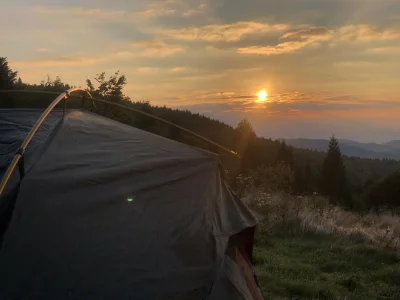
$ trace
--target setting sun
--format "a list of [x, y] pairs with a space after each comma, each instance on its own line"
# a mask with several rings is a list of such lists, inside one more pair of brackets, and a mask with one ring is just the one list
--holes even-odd
[[268, 94], [266, 90], [265, 89], [260, 91], [259, 91], [257, 95], [258, 96], [258, 100], [259, 102], [263, 102], [267, 100]]

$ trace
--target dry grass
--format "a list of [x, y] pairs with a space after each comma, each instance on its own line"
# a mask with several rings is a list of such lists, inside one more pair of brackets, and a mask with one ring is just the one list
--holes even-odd
[[255, 213], [260, 220], [260, 229], [263, 233], [272, 234], [278, 231], [287, 230], [293, 233], [308, 233], [332, 235], [348, 238], [355, 242], [365, 242], [372, 243], [380, 247], [392, 249], [400, 252], [400, 216], [392, 214], [389, 212], [378, 214], [374, 213], [362, 214], [346, 211], [339, 207], [329, 205], [328, 200], [317, 195], [306, 197], [293, 197], [282, 193], [278, 193], [271, 195], [254, 190], [242, 199], [244, 200]]

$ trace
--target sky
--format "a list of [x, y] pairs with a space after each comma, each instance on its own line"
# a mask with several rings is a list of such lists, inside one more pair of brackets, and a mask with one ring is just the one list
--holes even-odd
[[[332, 135], [364, 142], [384, 142], [400, 138], [400, 0], [146, 0], [78, 0], [16, 0], [3, 3], [0, 12], [0, 56], [7, 56], [12, 69], [18, 71], [24, 82], [37, 83], [49, 76], [60, 76], [64, 82], [83, 87], [86, 80], [103, 71], [110, 75], [119, 70], [129, 80], [124, 92], [134, 100], [149, 100], [152, 104], [187, 109], [224, 121], [234, 126], [243, 118], [248, 118], [259, 135], [274, 138], [328, 138]], [[258, 101], [257, 93], [264, 88], [269, 95], [265, 101]]]

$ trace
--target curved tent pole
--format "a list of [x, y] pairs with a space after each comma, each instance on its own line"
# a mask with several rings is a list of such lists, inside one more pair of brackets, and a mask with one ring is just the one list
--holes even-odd
[[[84, 96], [82, 97], [88, 96], [90, 100], [92, 98], [91, 94], [87, 91], [83, 89], [79, 88], [71, 88], [57, 97], [47, 108], [38, 119], [33, 127], [18, 150], [7, 170], [0, 183], [0, 196], [1, 196], [11, 176], [17, 165], [19, 166], [19, 168], [21, 179], [24, 175], [24, 161], [23, 157], [26, 149], [33, 137], [37, 131], [49, 114], [62, 100], [66, 101], [70, 94], [76, 92], [83, 92]], [[66, 104], [64, 104], [63, 111], [64, 116], [65, 114]], [[94, 107], [94, 102], [92, 99], [92, 104]]]

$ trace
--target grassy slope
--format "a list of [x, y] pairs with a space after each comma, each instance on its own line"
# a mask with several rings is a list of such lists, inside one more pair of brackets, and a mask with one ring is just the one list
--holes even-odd
[[266, 237], [258, 236], [255, 249], [254, 257], [255, 267], [262, 290], [266, 299], [396, 299], [400, 299], [400, 261], [396, 253], [382, 250], [365, 244], [357, 244], [343, 238], [310, 234], [294, 235], [287, 234], [283, 235], [276, 234]]

